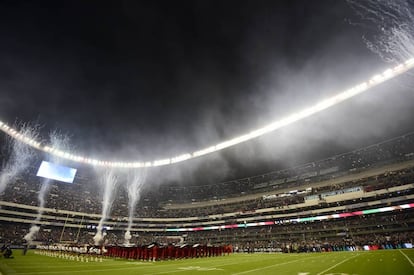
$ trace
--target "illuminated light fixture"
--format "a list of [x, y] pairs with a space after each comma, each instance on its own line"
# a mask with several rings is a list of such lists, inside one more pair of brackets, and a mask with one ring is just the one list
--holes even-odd
[[414, 64], [414, 58], [412, 58], [406, 61], [405, 62], [405, 63], [407, 66], [412, 65]]
[[197, 151], [192, 154], [193, 157], [197, 157], [211, 153], [215, 151], [215, 146], [211, 146], [211, 147]]
[[138, 168], [144, 167], [144, 163], [140, 162], [135, 162], [134, 164], [133, 162], [133, 167]]
[[191, 154], [185, 154], [178, 156], [171, 159], [171, 163], [176, 163], [184, 161], [191, 158]]
[[393, 70], [391, 69], [387, 69], [384, 73], [383, 72], [384, 76], [388, 77], [392, 77], [393, 75]]
[[137, 168], [163, 166], [172, 164], [203, 156], [253, 139], [284, 127], [329, 108], [368, 90], [373, 87], [404, 73], [414, 67], [414, 58], [412, 58], [392, 68], [385, 70], [383, 73], [372, 76], [369, 80], [317, 103], [312, 106], [273, 122], [261, 128], [251, 131], [246, 134], [230, 139], [209, 147], [189, 153], [183, 154], [169, 158], [151, 161], [141, 162], [113, 162], [105, 160], [99, 160], [87, 158], [83, 156], [75, 156], [67, 152], [63, 152], [47, 145], [43, 145], [39, 142], [30, 138], [10, 127], [5, 123], [0, 120], [0, 129], [7, 134], [37, 149], [61, 158], [68, 159], [77, 162], [96, 166], [130, 168]]
[[160, 166], [167, 165], [171, 163], [170, 159], [165, 159], [161, 160], [157, 160], [153, 162], [152, 166], [157, 167], [155, 166]]

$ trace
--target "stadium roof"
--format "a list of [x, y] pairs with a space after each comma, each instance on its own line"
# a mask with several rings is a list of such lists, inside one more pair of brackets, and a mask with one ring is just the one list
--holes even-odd
[[337, 94], [332, 97], [323, 100], [300, 111], [273, 122], [263, 127], [237, 137], [222, 142], [216, 145], [190, 153], [185, 153], [174, 157], [146, 162], [139, 161], [131, 162], [126, 162], [122, 161], [114, 162], [106, 160], [100, 160], [92, 159], [79, 155], [75, 155], [68, 151], [63, 151], [58, 148], [54, 148], [53, 145], [43, 145], [38, 141], [27, 136], [6, 124], [0, 121], [0, 129], [11, 136], [37, 149], [61, 158], [77, 162], [98, 166], [129, 168], [134, 168], [155, 167], [173, 164], [199, 157], [225, 149], [264, 135], [284, 127], [325, 110], [353, 97], [397, 76], [406, 72], [414, 67], [414, 57], [403, 63], [374, 76], [370, 79], [347, 90]]
[[[53, 151], [57, 154], [74, 160], [79, 156], [88, 163], [105, 164], [99, 160], [111, 161], [118, 166], [156, 166], [192, 158], [257, 136], [278, 127], [273, 122], [314, 105], [371, 78], [372, 74], [383, 72], [396, 64], [387, 64], [367, 48], [365, 40], [373, 36], [371, 26], [361, 24], [355, 12], [345, 1], [333, 4], [329, 1], [262, 1], [255, 3], [250, 1], [226, 2], [221, 1], [147, 2], [129, 1], [108, 3], [60, 2], [25, 3], [12, 1], [0, 5], [0, 16], [2, 40], [0, 57], [3, 61], [0, 77], [0, 119], [11, 128], [16, 119], [23, 122], [35, 121], [43, 126], [38, 145], [46, 151], [52, 151], [46, 140], [50, 131], [57, 129], [70, 136], [73, 150], [66, 153]], [[235, 167], [257, 167], [263, 163], [274, 164], [274, 160], [293, 156], [295, 148], [299, 147], [295, 162], [301, 162], [305, 153], [312, 154], [324, 147], [353, 146], [359, 139], [374, 138], [412, 131], [411, 120], [413, 116], [411, 94], [404, 85], [385, 85], [334, 109], [306, 120], [280, 134], [273, 134], [209, 158], [218, 163], [216, 169], [208, 169], [227, 173]]]

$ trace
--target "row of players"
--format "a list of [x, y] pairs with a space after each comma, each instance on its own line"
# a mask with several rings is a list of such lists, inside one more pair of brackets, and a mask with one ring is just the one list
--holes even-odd
[[177, 246], [172, 245], [164, 246], [160, 246], [153, 244], [148, 246], [127, 247], [117, 246], [113, 246], [107, 247], [108, 251], [107, 256], [114, 257], [124, 258], [128, 259], [151, 260], [165, 260], [189, 258], [211, 257], [227, 255], [233, 252], [233, 248], [231, 245], [221, 246], [207, 246], [195, 245], [191, 246], [187, 245]]
[[212, 257], [227, 255], [233, 252], [233, 248], [230, 244], [225, 246], [185, 245], [177, 246], [173, 245], [161, 246], [156, 244], [152, 244], [147, 246], [134, 246], [130, 247], [120, 246], [109, 246], [105, 247], [93, 246], [50, 245], [41, 245], [37, 246], [36, 253], [43, 255], [58, 257], [68, 256], [71, 257], [85, 256], [100, 257], [111, 257], [149, 261], [166, 260], [189, 258]]
[[101, 255], [106, 253], [108, 251], [104, 248], [106, 247], [92, 246], [87, 245], [81, 246], [74, 246], [57, 244], [55, 245], [38, 245], [37, 248], [41, 251], [52, 251], [65, 252], [79, 254], [86, 254]]

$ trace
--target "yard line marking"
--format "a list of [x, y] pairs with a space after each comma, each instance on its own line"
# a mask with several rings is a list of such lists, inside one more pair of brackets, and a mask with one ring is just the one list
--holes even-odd
[[[229, 264], [227, 260], [222, 262], [226, 263], [224, 264], [217, 265], [211, 266], [215, 268], [220, 267], [231, 265], [238, 265], [236, 264], [245, 262], [245, 259], [239, 259], [241, 260], [233, 261], [230, 263]], [[184, 270], [179, 269], [177, 270], [171, 271], [166, 271], [155, 273], [149, 273], [145, 275], [152, 275], [167, 274], [176, 273], [186, 271]], [[252, 261], [249, 262], [251, 263], [256, 263], [265, 261], [274, 260], [269, 257], [264, 259], [262, 258], [258, 260]], [[295, 257], [299, 257], [298, 255], [294, 255]], [[301, 259], [299, 259], [295, 261], [299, 261]], [[274, 256], [272, 255], [271, 255], [272, 257]], [[249, 256], [251, 256], [250, 254]]]
[[[233, 273], [232, 275], [237, 275], [249, 273], [254, 272], [261, 270], [266, 269], [277, 266], [279, 266], [291, 263], [297, 262], [302, 260], [303, 259], [300, 259], [291, 261], [288, 262], [280, 263], [268, 266], [267, 266], [260, 268], [249, 270], [237, 273]], [[317, 257], [313, 257], [313, 258], [324, 257], [322, 256], [318, 256]]]
[[414, 267], [414, 264], [412, 260], [403, 252], [401, 252], [403, 251], [399, 249], [398, 251], [408, 260], [410, 264]]
[[[185, 271], [189, 271], [188, 270], [184, 270], [179, 268], [177, 270], [171, 271], [164, 271], [156, 273], [149, 273], [144, 275], [155, 275], [166, 274], [177, 273]], [[227, 260], [225, 263], [226, 264], [223, 264], [211, 266], [211, 268], [223, 267], [224, 266], [231, 265], [235, 265], [241, 262], [244, 262], [244, 259], [239, 261], [234, 261], [230, 263], [229, 264]], [[268, 259], [262, 259], [255, 261], [251, 261], [251, 263], [255, 263], [270, 260]]]
[[361, 255], [362, 254], [358, 254], [354, 256], [353, 256], [342, 261], [338, 263], [323, 271], [317, 274], [318, 275], [320, 275], [340, 265], [343, 263], [344, 263], [349, 260], [357, 257]]
[[[223, 261], [224, 260], [218, 261], [214, 262], [216, 263], [218, 263], [222, 262], [226, 264], [223, 264], [211, 266], [215, 268], [230, 265], [235, 265], [239, 263], [245, 262], [245, 259], [241, 259], [237, 261], [233, 261], [230, 263], [229, 264], [227, 260]], [[173, 270], [168, 271], [164, 271], [156, 273], [150, 273], [144, 275], [153, 275], [168, 274], [182, 272], [187, 270], [178, 269], [178, 270], [171, 271]], [[253, 261], [250, 261], [250, 263], [255, 263], [259, 262], [266, 261], [270, 260], [270, 258], [264, 258], [266, 259], [261, 259]], [[180, 265], [185, 264], [189, 264], [184, 262], [179, 264]], [[163, 266], [159, 266], [157, 267], [164, 268]], [[298, 255], [294, 255], [297, 257], [298, 257]], [[205, 263], [204, 261], [203, 263]], [[193, 262], [192, 264], [194, 264]]]

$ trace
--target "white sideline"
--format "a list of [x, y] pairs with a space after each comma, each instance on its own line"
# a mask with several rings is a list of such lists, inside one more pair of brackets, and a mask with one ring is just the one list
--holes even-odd
[[340, 265], [351, 259], [355, 258], [361, 255], [362, 254], [358, 254], [354, 256], [353, 256], [342, 261], [336, 264], [321, 272], [316, 275], [320, 275]]
[[410, 264], [414, 267], [414, 263], [413, 262], [404, 252], [399, 249], [398, 251], [408, 260]]

